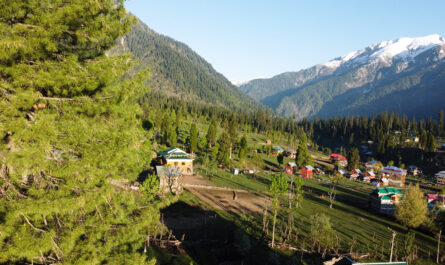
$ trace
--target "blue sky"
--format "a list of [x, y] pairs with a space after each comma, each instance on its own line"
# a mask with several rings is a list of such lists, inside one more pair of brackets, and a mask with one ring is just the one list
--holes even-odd
[[445, 1], [441, 0], [323, 0], [308, 0], [304, 1], [290, 0], [187, 0], [127, 0], [125, 5], [128, 10], [137, 16], [151, 28], [160, 33], [171, 37], [186, 44], [210, 63], [230, 80], [245, 81], [259, 77], [268, 77], [288, 71], [297, 71], [365, 47], [371, 44], [400, 37], [418, 37], [436, 33], [445, 36]]

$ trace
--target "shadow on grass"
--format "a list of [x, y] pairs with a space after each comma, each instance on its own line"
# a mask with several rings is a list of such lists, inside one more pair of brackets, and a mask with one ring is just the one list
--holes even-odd
[[[180, 201], [165, 208], [161, 211], [164, 223], [177, 239], [182, 241], [180, 248], [198, 264], [204, 265], [209, 264], [301, 264], [300, 262], [294, 263], [288, 262], [302, 257], [297, 256], [287, 255], [281, 252], [270, 249], [265, 241], [247, 234], [244, 229], [256, 229], [252, 219], [237, 215], [224, 212], [224, 217], [227, 213], [230, 216], [222, 218], [216, 211], [205, 210], [199, 207]], [[316, 256], [309, 255], [305, 258], [315, 259], [320, 259]], [[307, 264], [322, 264], [318, 262], [310, 262]], [[238, 220], [236, 224], [228, 219]]]
[[[338, 210], [344, 212], [352, 214], [357, 217], [370, 220], [371, 221], [377, 223], [386, 227], [390, 227], [395, 230], [399, 233], [403, 233], [406, 231], [399, 226], [395, 226], [392, 220], [387, 217], [379, 216], [375, 213], [370, 210], [365, 210], [355, 206], [351, 205], [351, 207], [345, 207], [337, 202], [343, 202], [339, 200], [339, 195], [337, 195], [334, 203], [333, 208]], [[329, 203], [328, 199], [323, 199], [313, 194], [306, 193], [304, 196], [318, 203], [329, 207], [330, 203]]]

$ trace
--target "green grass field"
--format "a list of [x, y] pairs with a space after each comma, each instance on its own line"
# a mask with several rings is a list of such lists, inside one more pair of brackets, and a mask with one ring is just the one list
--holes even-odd
[[[332, 209], [329, 206], [328, 193], [330, 189], [328, 177], [324, 176], [318, 179], [304, 179], [304, 200], [297, 214], [295, 230], [299, 234], [300, 242], [292, 242], [297, 246], [307, 249], [311, 249], [311, 243], [306, 239], [310, 230], [310, 217], [316, 213], [323, 213], [330, 217], [332, 225], [338, 236], [342, 252], [347, 253], [355, 241], [352, 251], [362, 253], [374, 253], [374, 259], [383, 260], [389, 257], [391, 234], [389, 228], [397, 232], [395, 248], [395, 257], [402, 258], [404, 251], [406, 229], [389, 217], [381, 216], [367, 208], [368, 202], [368, 193], [374, 189], [370, 184], [343, 179], [336, 188], [336, 200]], [[208, 178], [217, 186], [249, 190], [262, 193], [266, 196], [271, 174], [267, 171], [250, 176], [241, 174], [236, 176], [222, 169], [218, 169], [206, 174], [212, 175]], [[416, 230], [415, 246], [419, 255], [426, 259], [434, 257], [437, 247], [437, 240], [431, 236]], [[258, 236], [262, 221], [262, 216], [239, 217], [232, 214], [223, 214], [224, 216]], [[282, 212], [279, 217], [278, 227], [287, 223], [287, 216]], [[286, 206], [285, 199], [281, 205]], [[445, 250], [442, 244], [442, 251]], [[249, 220], [247, 222], [239, 220]]]

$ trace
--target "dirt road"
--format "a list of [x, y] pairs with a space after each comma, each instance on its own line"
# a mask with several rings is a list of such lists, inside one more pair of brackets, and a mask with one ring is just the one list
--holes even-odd
[[212, 182], [206, 180], [198, 175], [193, 176], [185, 176], [183, 180], [184, 188], [188, 191], [207, 204], [217, 209], [238, 213], [249, 214], [262, 214], [267, 203], [269, 203], [269, 198], [263, 195], [248, 191], [242, 190], [237, 190], [219, 187], [214, 186]]

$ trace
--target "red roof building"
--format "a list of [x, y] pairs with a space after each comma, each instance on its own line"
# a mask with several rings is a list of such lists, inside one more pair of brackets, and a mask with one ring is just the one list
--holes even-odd
[[332, 153], [330, 156], [330, 159], [332, 163], [339, 162], [339, 164], [342, 168], [343, 167], [347, 166], [347, 159], [343, 156], [339, 154]]
[[296, 164], [292, 162], [288, 162], [285, 166], [285, 173], [291, 175], [294, 173], [294, 169], [297, 165]]
[[301, 170], [302, 177], [305, 178], [312, 178], [313, 172], [313, 167], [309, 165], [305, 166], [303, 166]]

